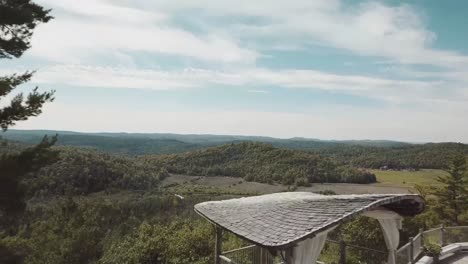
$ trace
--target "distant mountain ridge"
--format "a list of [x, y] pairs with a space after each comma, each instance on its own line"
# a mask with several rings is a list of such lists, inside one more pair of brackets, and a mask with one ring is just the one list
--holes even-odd
[[143, 133], [83, 133], [67, 131], [32, 130], [10, 130], [5, 133], [0, 134], [4, 139], [29, 144], [37, 144], [44, 135], [59, 135], [57, 145], [92, 148], [104, 152], [130, 155], [173, 154], [192, 152], [209, 148], [246, 142], [266, 143], [276, 148], [314, 152], [320, 156], [329, 158], [340, 164], [360, 168], [370, 168], [377, 169], [383, 167], [391, 169], [418, 169], [423, 168], [446, 169], [452, 158], [461, 152], [468, 156], [468, 145], [459, 143], [435, 143], [415, 144], [385, 140], [323, 140], [299, 138], [281, 139], [268, 137], [217, 135], [187, 135], [160, 133], [147, 134]]
[[139, 154], [164, 154], [177, 153], [232, 143], [248, 141], [269, 143], [277, 147], [304, 150], [316, 150], [332, 148], [341, 146], [352, 145], [374, 147], [398, 147], [412, 145], [408, 143], [386, 140], [325, 140], [301, 138], [297, 137], [288, 139], [283, 139], [270, 137], [254, 136], [216, 135], [209, 135], [157, 133], [113, 133], [109, 132], [87, 133], [68, 131], [42, 130], [10, 130], [0, 135], [5, 139], [31, 144], [37, 143], [44, 135], [52, 136], [58, 133], [59, 137], [58, 144], [63, 145], [89, 147], [98, 149], [104, 151], [138, 155]]

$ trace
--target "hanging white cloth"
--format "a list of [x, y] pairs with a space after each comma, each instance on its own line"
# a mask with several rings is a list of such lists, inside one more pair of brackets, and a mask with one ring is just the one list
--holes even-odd
[[383, 231], [384, 237], [389, 253], [387, 263], [390, 264], [395, 264], [396, 259], [395, 258], [395, 252], [397, 249], [399, 244], [399, 240], [400, 236], [399, 229], [401, 229], [402, 217], [393, 211], [386, 209], [378, 209], [366, 212], [362, 215], [373, 218], [378, 220], [380, 224]]
[[316, 235], [315, 237], [304, 240], [298, 243], [296, 247], [294, 247], [293, 254], [293, 264], [315, 264], [323, 248], [326, 241], [327, 235], [332, 230], [336, 228], [334, 227], [326, 230]]

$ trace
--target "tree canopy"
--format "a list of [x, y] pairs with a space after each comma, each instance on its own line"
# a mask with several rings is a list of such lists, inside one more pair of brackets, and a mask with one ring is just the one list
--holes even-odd
[[468, 208], [468, 180], [466, 158], [464, 155], [459, 155], [454, 158], [453, 162], [448, 171], [449, 175], [443, 177], [439, 177], [438, 180], [443, 186], [435, 189], [432, 194], [437, 197], [437, 203], [435, 207], [436, 212], [439, 214], [441, 219], [444, 219], [445, 224], [460, 225], [460, 217]]
[[[45, 9], [29, 0], [0, 0], [0, 59], [6, 59], [19, 58], [30, 46], [30, 41], [35, 28], [38, 24], [47, 22], [52, 18], [49, 14], [50, 10]], [[21, 187], [21, 181], [25, 174], [44, 165], [46, 160], [51, 161], [54, 155], [49, 151], [49, 147], [55, 143], [56, 138], [49, 139], [45, 136], [39, 145], [26, 149], [22, 153], [12, 154], [7, 153], [0, 156], [0, 184], [1, 188], [0, 207], [0, 216], [5, 212], [21, 211], [24, 207], [23, 196], [24, 192]], [[40, 114], [45, 103], [53, 101], [54, 91], [40, 93], [37, 86], [26, 96], [21, 93], [14, 95], [9, 103], [2, 102], [5, 106], [0, 109], [0, 128], [4, 131], [18, 122]], [[0, 101], [4, 101], [6, 96], [11, 94], [17, 87], [26, 83], [32, 78], [33, 72], [26, 73], [0, 77]]]
[[49, 15], [50, 10], [45, 9], [41, 6], [34, 3], [30, 0], [0, 0], [0, 58], [10, 58], [14, 57], [19, 58], [26, 50], [30, 48], [30, 40], [35, 29], [38, 24], [47, 22], [53, 17]]

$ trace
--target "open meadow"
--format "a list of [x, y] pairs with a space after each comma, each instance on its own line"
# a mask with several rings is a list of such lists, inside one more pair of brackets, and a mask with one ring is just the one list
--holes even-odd
[[434, 169], [422, 169], [417, 171], [401, 170], [369, 170], [377, 176], [377, 183], [371, 184], [333, 183], [312, 183], [310, 187], [303, 187], [293, 188], [289, 186], [278, 184], [270, 184], [254, 182], [249, 182], [239, 178], [220, 176], [204, 176], [172, 175], [167, 178], [163, 181], [162, 185], [178, 185], [185, 188], [205, 187], [209, 187], [241, 194], [262, 194], [294, 190], [299, 191], [319, 192], [329, 190], [333, 191], [339, 194], [360, 194], [383, 193], [404, 193], [413, 192], [416, 185], [426, 186], [439, 184], [437, 178], [448, 174], [446, 171]]
[[413, 187], [416, 185], [420, 185], [424, 186], [429, 185], [435, 185], [440, 184], [436, 181], [438, 177], [448, 175], [447, 171], [435, 169], [422, 169], [417, 171], [399, 170], [401, 171], [393, 170], [385, 170], [387, 171], [379, 170], [369, 170], [376, 175], [377, 179], [376, 185], [380, 186], [403, 187]]

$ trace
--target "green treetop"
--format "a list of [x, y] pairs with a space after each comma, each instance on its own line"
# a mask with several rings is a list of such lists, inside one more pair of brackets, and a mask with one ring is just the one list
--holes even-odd
[[[52, 18], [49, 14], [50, 11], [28, 0], [0, 0], [0, 59], [6, 59], [19, 58], [30, 46], [30, 40], [34, 30], [38, 24], [47, 22]], [[51, 140], [45, 138], [40, 144], [16, 154], [4, 154], [0, 156], [0, 216], [13, 212], [20, 211], [24, 208], [23, 193], [21, 186], [21, 179], [26, 173], [36, 170], [51, 157], [49, 147], [55, 142], [55, 138]], [[0, 101], [4, 107], [0, 109], [0, 127], [4, 132], [18, 121], [26, 120], [30, 117], [39, 115], [44, 104], [53, 101], [54, 91], [46, 92], [39, 92], [37, 86], [25, 96], [21, 93], [11, 96], [10, 102], [4, 102], [18, 86], [23, 85], [31, 79], [33, 72], [26, 73], [0, 77]], [[6, 146], [2, 144], [2, 149]]]
[[457, 225], [461, 224], [459, 219], [468, 208], [468, 190], [467, 185], [468, 181], [466, 157], [465, 155], [458, 155], [454, 160], [448, 171], [449, 175], [438, 178], [438, 181], [443, 184], [443, 187], [436, 188], [433, 193], [437, 198], [438, 203], [434, 209], [438, 212], [443, 222], [450, 224]]

